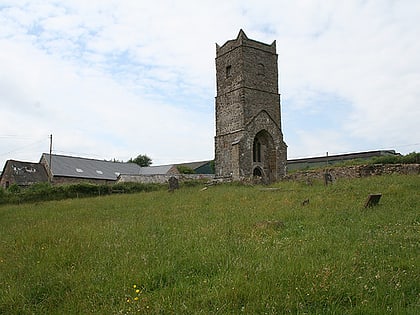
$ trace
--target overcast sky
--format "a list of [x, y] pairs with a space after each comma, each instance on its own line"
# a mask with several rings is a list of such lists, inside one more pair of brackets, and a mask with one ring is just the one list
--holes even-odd
[[420, 150], [420, 1], [398, 0], [357, 1], [223, 0], [153, 0], [92, 0], [34, 1], [0, 0], [0, 169], [8, 159], [38, 162], [43, 152], [49, 152], [49, 135], [53, 134], [53, 153], [92, 158], [127, 160], [140, 154], [148, 154], [155, 165], [213, 159], [214, 151], [215, 46], [237, 37], [239, 30], [243, 29], [249, 38], [268, 43], [277, 41], [283, 134], [288, 147], [288, 158], [318, 156], [379, 149], [394, 149], [404, 154]]

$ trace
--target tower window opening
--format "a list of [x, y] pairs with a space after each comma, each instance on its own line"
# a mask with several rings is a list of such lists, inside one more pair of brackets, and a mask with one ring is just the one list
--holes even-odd
[[231, 64], [230, 66], [229, 64], [226, 68], [226, 78], [231, 77], [232, 73], [231, 74], [232, 68]]
[[261, 144], [259, 140], [255, 139], [254, 141], [253, 148], [253, 161], [256, 162], [261, 162]]
[[258, 73], [256, 73], [260, 76], [265, 76], [265, 68], [263, 64], [261, 63], [259, 63], [258, 66]]

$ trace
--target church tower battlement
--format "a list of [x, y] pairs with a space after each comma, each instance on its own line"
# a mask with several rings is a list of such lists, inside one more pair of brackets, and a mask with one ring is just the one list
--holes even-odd
[[285, 175], [287, 153], [287, 147], [283, 140], [281, 128], [280, 96], [278, 89], [278, 69], [276, 47], [275, 41], [271, 44], [262, 43], [248, 38], [242, 29], [236, 39], [230, 40], [221, 46], [216, 44], [216, 81], [217, 85], [216, 106], [215, 166], [216, 176], [221, 177], [231, 176], [235, 181], [256, 176], [260, 177], [266, 182], [273, 182]]

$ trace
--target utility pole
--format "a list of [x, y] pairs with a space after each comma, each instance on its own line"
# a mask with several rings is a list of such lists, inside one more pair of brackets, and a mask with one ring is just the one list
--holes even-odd
[[49, 181], [51, 184], [52, 180], [52, 147], [53, 135], [51, 134], [49, 138], [50, 138], [50, 142], [49, 155]]

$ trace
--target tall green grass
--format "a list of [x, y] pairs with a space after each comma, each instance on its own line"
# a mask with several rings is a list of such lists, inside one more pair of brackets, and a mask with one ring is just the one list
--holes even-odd
[[[327, 187], [318, 182], [311, 186], [293, 182], [276, 184], [270, 189], [258, 186], [219, 185], [200, 192], [200, 187], [186, 187], [173, 193], [161, 191], [16, 205], [0, 206], [0, 314], [416, 314], [420, 313], [420, 178], [416, 176], [384, 176], [350, 180], [341, 180]], [[378, 206], [367, 209], [363, 207], [367, 194], [377, 192], [384, 194]], [[309, 204], [301, 205], [308, 198]]]
[[52, 185], [49, 183], [37, 183], [25, 188], [23, 188], [15, 184], [11, 185], [6, 191], [0, 186], [0, 204], [7, 204], [31, 202], [36, 202], [67, 199], [68, 198], [79, 198], [101, 196], [117, 193], [129, 193], [148, 192], [166, 188], [168, 185], [153, 183], [146, 184], [140, 183], [136, 183], [126, 182], [128, 183], [106, 184], [101, 185], [90, 183], [81, 183], [61, 185]]

